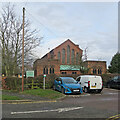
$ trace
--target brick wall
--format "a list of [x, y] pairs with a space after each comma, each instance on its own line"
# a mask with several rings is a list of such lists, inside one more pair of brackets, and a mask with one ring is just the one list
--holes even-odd
[[50, 74], [50, 68], [54, 68], [54, 72], [56, 75], [60, 74], [60, 64], [58, 60], [53, 60], [46, 59], [42, 60], [38, 60], [36, 64], [34, 65], [35, 75], [36, 76], [43, 75], [43, 69], [46, 68], [48, 69], [48, 74]]
[[[40, 59], [36, 60], [34, 63], [35, 76], [38, 76], [43, 74], [43, 71], [44, 67], [48, 68], [48, 75], [50, 72], [50, 67], [53, 66], [54, 68], [54, 73], [58, 75], [62, 73], [63, 72], [67, 72], [67, 74], [71, 74], [72, 72], [76, 72], [76, 74], [81, 74], [80, 71], [60, 71], [60, 65], [62, 65], [62, 53], [63, 47], [65, 50], [65, 64], [63, 65], [68, 65], [67, 60], [67, 47], [69, 44], [70, 48], [70, 61], [69, 65], [73, 64], [71, 62], [71, 52], [73, 48], [75, 53], [74, 60], [74, 65], [76, 65], [76, 54], [79, 53], [79, 59], [81, 55], [82, 57], [83, 49], [82, 51], [79, 47], [79, 45], [75, 45], [73, 42], [68, 39], [68, 40], [64, 42], [60, 45], [56, 47], [56, 48], [52, 50]], [[96, 69], [97, 73], [99, 68], [100, 69], [102, 73], [102, 74], [106, 73], [106, 61], [85, 61], [87, 62], [83, 62], [85, 63], [85, 67], [89, 68], [89, 73], [87, 74], [93, 74], [93, 69]], [[61, 58], [59, 62], [58, 58], [58, 52], [60, 52], [61, 54]], [[78, 63], [79, 65], [79, 62]]]
[[96, 74], [98, 74], [98, 68], [100, 70], [101, 68], [102, 74], [105, 74], [107, 72], [106, 69], [106, 61], [86, 61], [85, 64], [86, 67], [89, 68], [89, 74], [93, 74], [93, 68], [95, 70], [96, 68]]
[[[61, 57], [60, 64], [62, 64], [62, 53], [62, 49], [65, 49], [65, 64], [67, 64], [67, 47], [69, 44], [70, 48], [70, 59], [69, 57], [70, 61], [70, 64], [72, 64], [71, 61], [71, 53], [72, 49], [74, 49], [75, 55], [74, 64], [76, 64], [76, 54], [79, 53], [79, 56], [83, 56], [82, 55], [83, 50], [80, 49], [78, 45], [76, 45], [69, 40], [66, 41], [54, 49], [52, 52], [48, 53], [48, 59], [50, 59], [50, 57], [53, 53], [54, 55], [54, 59], [58, 59], [58, 52], [60, 52], [61, 53]], [[78, 64], [79, 64], [79, 63], [78, 62]]]

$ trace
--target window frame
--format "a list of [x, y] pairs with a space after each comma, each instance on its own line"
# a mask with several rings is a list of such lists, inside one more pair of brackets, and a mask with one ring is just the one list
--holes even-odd
[[64, 47], [62, 50], [62, 64], [65, 64], [65, 52], [66, 52]]

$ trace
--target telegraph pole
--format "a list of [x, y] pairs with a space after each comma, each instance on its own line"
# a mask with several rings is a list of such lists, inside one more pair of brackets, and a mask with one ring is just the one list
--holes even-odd
[[24, 24], [25, 12], [25, 8], [23, 6], [23, 34], [22, 47], [22, 91], [24, 91]]

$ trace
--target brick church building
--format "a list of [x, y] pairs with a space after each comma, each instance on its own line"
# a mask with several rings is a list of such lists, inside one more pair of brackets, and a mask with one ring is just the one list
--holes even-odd
[[[80, 64], [81, 59], [83, 52], [83, 50], [78, 47], [80, 46], [75, 44], [70, 40], [69, 39], [67, 40], [55, 48], [50, 51], [50, 52], [45, 55], [40, 59], [38, 59], [34, 62], [34, 66], [35, 76], [37, 76], [45, 74], [54, 74], [58, 75], [63, 74], [81, 74], [80, 69], [82, 66]], [[102, 74], [106, 73], [106, 61], [85, 61], [84, 64], [84, 68], [88, 68], [89, 69], [88, 74]]]

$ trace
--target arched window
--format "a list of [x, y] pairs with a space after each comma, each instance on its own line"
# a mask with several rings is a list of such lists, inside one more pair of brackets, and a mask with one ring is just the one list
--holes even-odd
[[79, 62], [79, 53], [77, 51], [76, 56], [76, 64], [80, 63]]
[[94, 72], [96, 74], [97, 73], [96, 68]]
[[93, 74], [96, 74], [96, 69], [93, 69]]
[[52, 66], [50, 69], [50, 74], [54, 74], [54, 68]]
[[102, 71], [100, 67], [98, 70], [98, 74], [102, 74]]
[[53, 67], [52, 72], [54, 75], [54, 69]]
[[75, 54], [74, 49], [72, 49], [71, 58], [71, 63], [74, 64], [74, 60]]
[[68, 44], [67, 49], [67, 64], [71, 63], [70, 62], [70, 46]]
[[102, 70], [100, 69], [99, 73], [100, 71], [100, 74], [102, 74]]
[[48, 74], [48, 68], [46, 68], [46, 74]]
[[51, 67], [50, 69], [50, 75], [52, 72]]
[[61, 58], [61, 54], [62, 53], [58, 52], [58, 59], [60, 62]]
[[100, 67], [98, 70], [98, 74], [102, 74], [102, 71]]
[[62, 64], [65, 64], [65, 49], [63, 47], [62, 52]]
[[46, 69], [45, 67], [43, 70], [43, 74], [47, 73], [46, 72], [45, 73]]
[[98, 74], [100, 74], [100, 70], [98, 68]]

